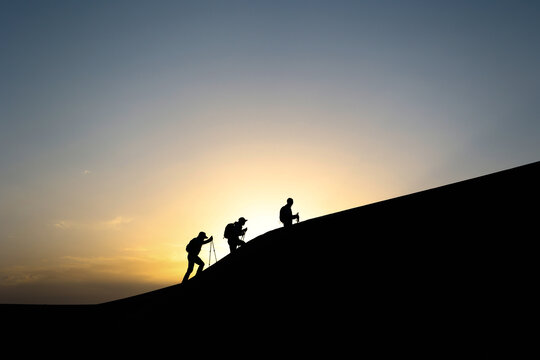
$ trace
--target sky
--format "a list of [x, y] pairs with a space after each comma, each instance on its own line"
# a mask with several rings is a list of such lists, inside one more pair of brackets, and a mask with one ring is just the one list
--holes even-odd
[[[248, 219], [246, 241], [280, 226], [278, 212], [288, 197], [294, 198], [293, 210], [304, 220], [540, 160], [540, 130], [540, 3], [536, 1], [407, 1], [297, 1], [161, 1], [39, 1], [0, 1], [0, 303], [99, 303], [179, 283], [187, 267], [185, 245], [201, 231], [214, 236], [218, 259], [229, 253], [223, 232], [226, 225], [242, 216]], [[208, 252], [204, 246], [200, 256], [208, 264]], [[337, 251], [346, 257], [346, 246]]]

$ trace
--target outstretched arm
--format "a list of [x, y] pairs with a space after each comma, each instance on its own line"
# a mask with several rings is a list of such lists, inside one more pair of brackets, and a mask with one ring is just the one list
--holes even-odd
[[209, 243], [213, 241], [213, 236], [211, 236], [208, 240], [204, 241], [203, 240], [203, 244], [205, 244]]

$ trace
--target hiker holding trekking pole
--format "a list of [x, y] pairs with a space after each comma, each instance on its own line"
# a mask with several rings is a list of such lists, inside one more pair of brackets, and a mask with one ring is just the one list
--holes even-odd
[[201, 250], [202, 245], [209, 243], [213, 241], [213, 235], [209, 239], [204, 232], [200, 232], [198, 236], [190, 241], [186, 247], [186, 251], [188, 252], [188, 268], [182, 282], [188, 281], [190, 274], [192, 273], [195, 263], [198, 267], [196, 274], [197, 275], [201, 273], [205, 265], [201, 258], [198, 256]]
[[[228, 224], [225, 229], [224, 238], [227, 238], [231, 253], [237, 249], [237, 247], [245, 244], [245, 241], [243, 239], [248, 228], [242, 228], [248, 220], [241, 216], [238, 221]], [[242, 237], [242, 239], [239, 238]]]
[[283, 223], [284, 227], [287, 227], [292, 226], [294, 218], [295, 219], [296, 219], [298, 224], [299, 220], [299, 213], [298, 213], [294, 215], [292, 213], [293, 198], [288, 198], [287, 200], [287, 204], [283, 206], [280, 210], [280, 212], [279, 217], [281, 222]]

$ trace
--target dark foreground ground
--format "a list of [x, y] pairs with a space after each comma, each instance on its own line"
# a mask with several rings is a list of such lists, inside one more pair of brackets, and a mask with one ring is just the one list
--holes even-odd
[[222, 350], [254, 356], [278, 354], [350, 356], [351, 351], [371, 358], [405, 355], [435, 358], [453, 356], [482, 358], [498, 350], [501, 336], [516, 326], [516, 320], [529, 317], [531, 285], [536, 284], [533, 268], [535, 261], [540, 193], [540, 162], [449, 185], [352, 209], [299, 223], [291, 228], [271, 231], [251, 241], [234, 254], [227, 256], [186, 284], [177, 285], [132, 297], [98, 305], [76, 306], [0, 305], [0, 313], [6, 333], [12, 338], [47, 339], [62, 344], [70, 339], [89, 349], [105, 344], [130, 344], [123, 350], [153, 347], [164, 349], [171, 345], [175, 353], [182, 354], [189, 348], [200, 352]]

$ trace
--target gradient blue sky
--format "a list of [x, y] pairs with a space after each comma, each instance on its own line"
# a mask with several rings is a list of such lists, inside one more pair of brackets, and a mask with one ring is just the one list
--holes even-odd
[[[251, 237], [278, 226], [277, 211], [290, 195], [304, 219], [540, 160], [540, 106], [540, 3], [536, 1], [61, 1], [45, 1], [1, 1], [0, 6], [0, 303], [90, 303], [114, 299], [178, 282], [186, 269], [184, 245], [202, 229], [220, 239], [225, 224], [241, 216], [248, 217]], [[223, 257], [226, 253], [226, 244], [216, 244]]]

